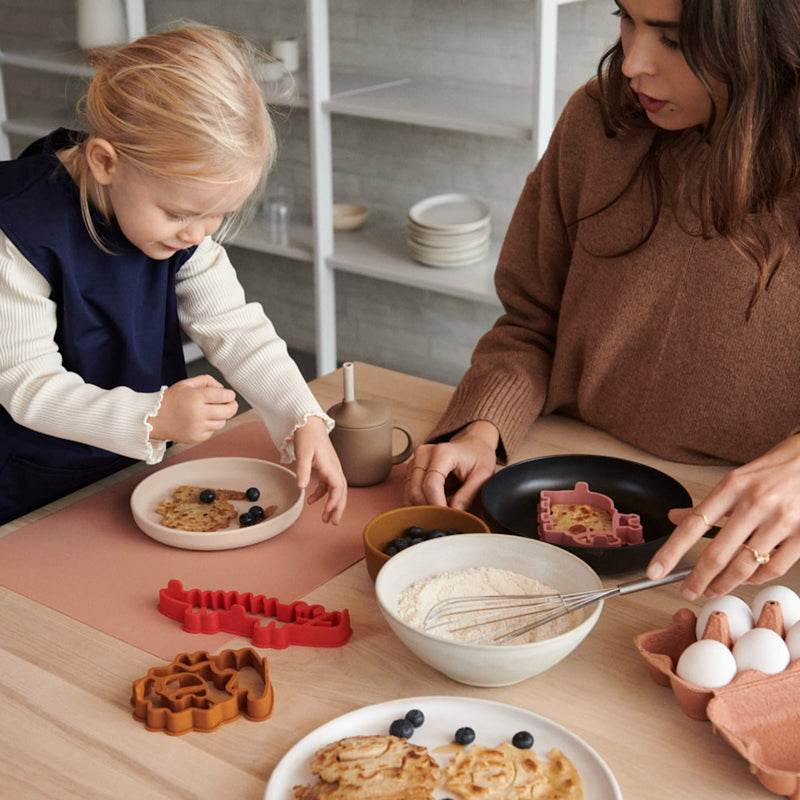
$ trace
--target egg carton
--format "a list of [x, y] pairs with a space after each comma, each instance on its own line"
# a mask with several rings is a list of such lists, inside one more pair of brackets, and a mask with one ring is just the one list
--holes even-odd
[[[800, 659], [796, 659], [781, 673], [771, 675], [755, 670], [746, 670], [740, 673], [727, 685], [716, 689], [706, 689], [686, 681], [676, 673], [676, 666], [683, 651], [696, 640], [696, 615], [690, 609], [684, 608], [674, 613], [670, 626], [636, 635], [635, 644], [651, 676], [658, 684], [671, 687], [684, 713], [693, 719], [711, 721], [714, 730], [749, 763], [751, 771], [765, 788], [776, 794], [800, 800]], [[709, 618], [703, 638], [714, 638], [730, 647], [730, 634], [724, 612], [713, 612]], [[769, 627], [783, 636], [783, 622], [779, 604], [767, 603], [758, 621], [759, 627]]]
[[[623, 545], [640, 544], [644, 541], [642, 525], [638, 514], [622, 514], [616, 508], [613, 500], [609, 496], [590, 490], [586, 482], [578, 481], [573, 489], [561, 490], [541, 490], [537, 512], [539, 538], [553, 544], [584, 547], [619, 547]], [[587, 530], [579, 532], [564, 531], [556, 529], [551, 517], [551, 508], [552, 504], [567, 504], [590, 505], [608, 512], [611, 517], [612, 531]]]

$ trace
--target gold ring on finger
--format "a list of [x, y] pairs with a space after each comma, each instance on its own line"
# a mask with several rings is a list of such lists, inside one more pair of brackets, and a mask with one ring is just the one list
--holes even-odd
[[752, 553], [754, 560], [760, 565], [765, 565], [769, 562], [771, 557], [771, 553], [759, 553], [755, 548], [745, 543], [741, 546], [748, 550]]

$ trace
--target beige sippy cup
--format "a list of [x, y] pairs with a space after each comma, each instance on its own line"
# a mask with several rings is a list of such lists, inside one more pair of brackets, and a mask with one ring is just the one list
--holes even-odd
[[[389, 406], [374, 400], [356, 400], [354, 389], [354, 365], [349, 361], [343, 364], [344, 388], [343, 401], [331, 407], [326, 413], [334, 420], [335, 426], [330, 435], [331, 440], [339, 458], [349, 486], [371, 486], [382, 482], [389, 476], [392, 466], [406, 460], [412, 453], [414, 446], [413, 435], [407, 427], [392, 420], [392, 412]], [[393, 430], [400, 430], [408, 440], [401, 453], [393, 454]]]

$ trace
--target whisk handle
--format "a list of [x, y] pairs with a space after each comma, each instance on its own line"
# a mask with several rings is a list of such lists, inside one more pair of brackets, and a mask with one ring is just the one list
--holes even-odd
[[651, 580], [646, 578], [633, 580], [619, 584], [617, 588], [619, 596], [672, 583], [682, 580], [690, 574], [692, 567], [674, 572], [656, 580]]

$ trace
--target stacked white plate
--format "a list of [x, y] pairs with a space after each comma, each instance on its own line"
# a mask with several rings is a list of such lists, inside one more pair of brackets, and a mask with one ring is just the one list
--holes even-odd
[[478, 198], [470, 195], [453, 193], [434, 196], [418, 202], [409, 210], [407, 228], [409, 250], [414, 259], [429, 266], [443, 268], [459, 267], [474, 263], [486, 257], [489, 251], [491, 227], [489, 207]]

